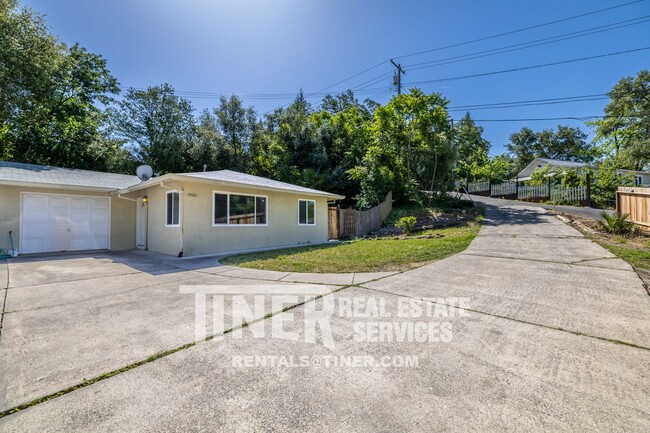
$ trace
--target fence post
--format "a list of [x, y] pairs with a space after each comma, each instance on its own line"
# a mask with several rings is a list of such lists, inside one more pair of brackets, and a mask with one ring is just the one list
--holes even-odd
[[547, 194], [549, 199], [550, 199], [551, 193], [551, 177], [548, 177], [547, 184]]
[[516, 177], [516, 185], [515, 192], [516, 198], [518, 201], [519, 197], [519, 185], [518, 174]]
[[586, 198], [587, 204], [590, 208], [591, 206], [591, 177], [590, 173], [586, 173]]

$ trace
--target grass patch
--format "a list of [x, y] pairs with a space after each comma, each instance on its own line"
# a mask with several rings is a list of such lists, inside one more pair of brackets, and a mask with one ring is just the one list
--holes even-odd
[[647, 231], [641, 230], [636, 231], [634, 236], [630, 235], [619, 235], [606, 232], [602, 227], [602, 223], [589, 218], [573, 215], [564, 215], [573, 227], [577, 229], [588, 238], [595, 242], [616, 256], [632, 265], [647, 286], [650, 295], [650, 235]]
[[626, 261], [636, 268], [650, 271], [650, 240], [646, 239], [631, 240], [626, 238], [614, 237], [608, 239], [601, 237], [594, 238], [594, 240], [606, 249], [620, 258]]
[[[421, 232], [401, 239], [385, 238], [374, 240], [365, 239], [326, 245], [309, 246], [231, 256], [220, 260], [225, 264], [257, 269], [291, 272], [309, 272], [332, 273], [389, 271], [403, 271], [456, 254], [466, 249], [477, 234], [480, 228], [480, 221], [472, 221], [460, 226]], [[432, 234], [440, 237], [425, 239], [417, 238], [425, 234]]]

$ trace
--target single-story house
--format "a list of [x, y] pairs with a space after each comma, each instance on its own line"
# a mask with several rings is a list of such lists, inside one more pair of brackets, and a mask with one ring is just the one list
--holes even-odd
[[[530, 180], [533, 172], [537, 169], [543, 169], [548, 166], [553, 173], [560, 173], [565, 170], [574, 169], [580, 174], [582, 174], [588, 169], [597, 170], [596, 166], [587, 163], [570, 161], [557, 160], [545, 158], [536, 158], [522, 170], [519, 173], [516, 180], [523, 182]], [[616, 172], [622, 175], [633, 175], [637, 186], [646, 185], [650, 185], [650, 172], [638, 171], [620, 169]]]
[[134, 176], [11, 162], [0, 162], [0, 246], [8, 247], [10, 230], [16, 247], [21, 254], [98, 249], [120, 250], [138, 248], [179, 256], [208, 255], [328, 242], [328, 202], [343, 199], [343, 196], [228, 170], [207, 172], [167, 174], [144, 181]]

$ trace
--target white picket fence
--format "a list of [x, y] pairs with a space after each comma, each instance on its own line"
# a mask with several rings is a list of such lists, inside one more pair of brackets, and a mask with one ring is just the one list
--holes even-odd
[[469, 193], [476, 192], [490, 191], [490, 185], [489, 181], [485, 181], [483, 182], [469, 182], [467, 185], [467, 189]]
[[586, 186], [577, 186], [579, 187], [562, 188], [560, 187], [552, 189], [550, 197], [552, 201], [576, 202], [583, 201], [587, 201], [587, 190]]
[[[466, 190], [470, 193], [489, 191], [492, 197], [498, 197], [518, 194], [517, 199], [547, 198], [552, 201], [565, 202], [579, 202], [588, 200], [586, 186], [582, 186], [566, 188], [556, 186], [549, 189], [548, 184], [534, 186], [526, 185], [521, 185], [517, 188], [516, 182], [508, 182], [490, 185], [488, 181], [482, 182], [469, 182]], [[463, 183], [456, 181], [457, 186]]]
[[537, 198], [550, 197], [548, 184], [539, 185], [533, 186], [528, 185], [520, 186], [518, 193], [518, 198], [522, 199], [533, 198]]
[[496, 197], [515, 194], [517, 191], [517, 187], [515, 182], [508, 182], [500, 184], [491, 185], [491, 196], [496, 196]]

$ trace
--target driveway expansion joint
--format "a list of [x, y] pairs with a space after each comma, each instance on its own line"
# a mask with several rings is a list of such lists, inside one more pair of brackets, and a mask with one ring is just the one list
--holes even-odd
[[[543, 328], [551, 330], [563, 332], [575, 335], [581, 337], [586, 337], [610, 343], [622, 345], [647, 351], [650, 351], [650, 347], [647, 347], [620, 340], [597, 336], [581, 332], [553, 326], [538, 323], [501, 315], [470, 308], [463, 308], [461, 309], [471, 312], [497, 318]], [[438, 305], [450, 307], [448, 304], [442, 304], [434, 300], [420, 297], [415, 297], [411, 296], [363, 286], [360, 285], [355, 287], [380, 293], [383, 293], [395, 296], [400, 296], [432, 303]], [[459, 311], [461, 308], [456, 305], [450, 305]]]

